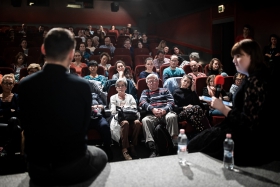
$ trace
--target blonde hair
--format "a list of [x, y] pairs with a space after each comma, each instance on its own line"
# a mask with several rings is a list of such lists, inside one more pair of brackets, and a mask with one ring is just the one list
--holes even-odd
[[28, 71], [31, 69], [37, 69], [38, 71], [42, 69], [41, 68], [39, 64], [35, 63], [31, 63], [27, 68], [27, 72]]
[[4, 80], [9, 78], [13, 80], [13, 84], [15, 84], [15, 78], [14, 74], [10, 73], [11, 74], [7, 74], [3, 75], [2, 79], [1, 80], [1, 85]]

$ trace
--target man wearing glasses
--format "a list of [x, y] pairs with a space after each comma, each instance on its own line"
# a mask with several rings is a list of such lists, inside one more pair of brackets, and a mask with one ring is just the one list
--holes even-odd
[[139, 105], [142, 109], [147, 111], [147, 116], [142, 119], [143, 129], [144, 134], [146, 143], [151, 152], [149, 157], [151, 158], [157, 156], [156, 147], [153, 137], [153, 131], [154, 127], [162, 121], [166, 123], [166, 127], [171, 136], [174, 143], [178, 142], [177, 141], [178, 133], [178, 127], [177, 114], [172, 111], [174, 106], [174, 99], [170, 91], [166, 88], [159, 88], [159, 80], [156, 74], [149, 74], [146, 78], [147, 85], [149, 89], [143, 90], [139, 101]]

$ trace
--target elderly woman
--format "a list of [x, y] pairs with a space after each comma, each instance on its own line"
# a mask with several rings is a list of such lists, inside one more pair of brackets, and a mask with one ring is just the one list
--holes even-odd
[[12, 90], [16, 82], [15, 83], [15, 79], [14, 74], [5, 74], [2, 78], [1, 82], [2, 92], [0, 95], [0, 123], [8, 123], [8, 120], [12, 117], [17, 117], [18, 115], [19, 108], [18, 101], [18, 96], [16, 93], [12, 93]]
[[194, 86], [192, 83], [192, 77], [189, 75], [184, 75], [181, 80], [181, 83], [180, 88], [175, 89], [173, 93], [174, 101], [177, 106], [178, 106], [178, 110], [177, 113], [179, 113], [179, 121], [186, 121], [190, 123], [195, 129], [198, 133], [204, 130], [204, 125], [203, 127], [202, 121], [205, 116], [203, 111], [204, 107], [202, 103], [200, 101], [198, 96], [195, 91]]
[[[140, 113], [137, 113], [138, 120], [130, 121], [124, 120], [119, 123], [115, 118], [112, 118], [110, 125], [112, 136], [113, 139], [118, 142], [121, 138], [122, 152], [125, 159], [126, 160], [132, 160], [132, 156], [137, 156], [135, 151], [134, 148], [138, 143], [138, 136], [140, 132], [141, 128], [141, 122], [139, 121], [140, 117]], [[133, 108], [137, 108], [137, 105], [135, 100], [133, 96], [129, 94], [125, 93], [125, 92], [127, 88], [127, 83], [126, 79], [122, 78], [121, 78], [116, 81], [116, 82], [115, 86], [118, 93], [110, 97], [110, 104], [109, 104], [112, 115], [114, 115], [117, 119], [117, 113], [116, 106], [125, 108], [129, 107]], [[129, 128], [133, 128], [132, 136], [132, 140], [130, 145], [128, 137], [129, 133]], [[129, 148], [129, 153], [128, 151]]]
[[99, 75], [97, 74], [98, 64], [96, 61], [92, 60], [88, 63], [88, 67], [90, 74], [83, 77], [84, 79], [91, 80], [95, 80], [101, 82], [101, 85], [104, 86], [105, 82], [106, 84], [107, 78], [105, 76], [101, 75]]
[[[41, 66], [39, 64], [35, 63], [31, 63], [27, 68], [28, 75], [30, 75], [36, 72], [41, 70]], [[21, 78], [21, 79], [22, 80], [24, 77]]]

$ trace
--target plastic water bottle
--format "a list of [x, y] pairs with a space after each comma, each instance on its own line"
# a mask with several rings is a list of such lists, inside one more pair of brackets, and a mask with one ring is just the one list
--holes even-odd
[[226, 139], [224, 141], [224, 153], [223, 164], [226, 169], [233, 170], [234, 166], [234, 142], [231, 137], [231, 134], [226, 134]]
[[187, 148], [187, 144], [188, 140], [184, 129], [180, 129], [180, 133], [178, 137], [178, 152], [177, 152], [178, 154], [179, 164], [183, 166], [187, 165], [187, 153], [188, 155]]

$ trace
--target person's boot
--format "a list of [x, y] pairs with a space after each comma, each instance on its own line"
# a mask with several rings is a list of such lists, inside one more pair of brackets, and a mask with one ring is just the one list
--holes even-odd
[[153, 141], [149, 141], [148, 143], [147, 141], [147, 145], [150, 150], [150, 153], [149, 158], [153, 158], [157, 156], [156, 150], [156, 146], [154, 142]]

